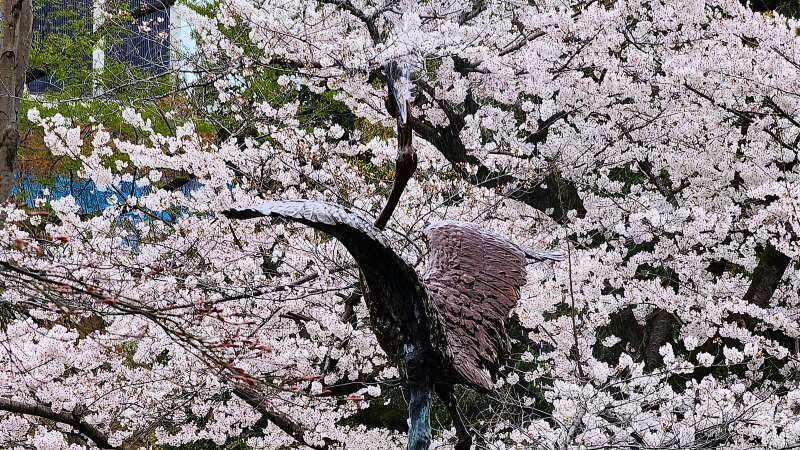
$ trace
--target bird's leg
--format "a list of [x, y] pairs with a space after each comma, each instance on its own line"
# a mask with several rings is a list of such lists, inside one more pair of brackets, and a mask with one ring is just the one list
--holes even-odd
[[472, 438], [465, 425], [458, 409], [456, 400], [453, 394], [453, 384], [436, 384], [434, 388], [437, 395], [444, 404], [448, 410], [456, 430], [457, 438], [457, 442], [455, 446], [455, 450], [471, 450]]
[[430, 412], [432, 392], [432, 387], [430, 383], [417, 383], [409, 382], [410, 399], [409, 404], [409, 416], [411, 422], [408, 437], [408, 450], [428, 450], [432, 436], [430, 422]]
[[409, 412], [410, 424], [407, 450], [425, 450], [429, 448], [432, 436], [430, 422], [430, 413], [433, 387], [430, 377], [428, 364], [424, 364], [419, 352], [407, 352], [405, 359], [405, 370], [410, 397], [409, 402]]

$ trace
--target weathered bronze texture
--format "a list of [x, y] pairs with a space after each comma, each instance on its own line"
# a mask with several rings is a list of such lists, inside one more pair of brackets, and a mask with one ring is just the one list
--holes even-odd
[[409, 417], [408, 450], [427, 450], [431, 442], [430, 410], [433, 391], [438, 395], [448, 409], [457, 432], [456, 450], [469, 450], [473, 441], [458, 411], [452, 385], [461, 383], [479, 391], [491, 391], [494, 377], [509, 350], [506, 321], [526, 280], [525, 272], [526, 256], [538, 260], [563, 259], [563, 253], [525, 250], [470, 223], [449, 221], [432, 224], [424, 230], [429, 249], [426, 274], [422, 282], [412, 268], [389, 247], [381, 232], [385, 228], [417, 166], [417, 158], [413, 145], [411, 105], [407, 103], [401, 108], [397, 101], [392, 73], [396, 73], [396, 65], [390, 64], [386, 71], [389, 84], [388, 110], [397, 120], [398, 151], [394, 183], [387, 203], [373, 226], [359, 216], [335, 204], [303, 200], [271, 202], [246, 209], [223, 211], [228, 218], [242, 219], [263, 216], [276, 216], [299, 222], [332, 235], [344, 244], [359, 265], [362, 289], [370, 314], [371, 325], [382, 348], [402, 370], [409, 399]]

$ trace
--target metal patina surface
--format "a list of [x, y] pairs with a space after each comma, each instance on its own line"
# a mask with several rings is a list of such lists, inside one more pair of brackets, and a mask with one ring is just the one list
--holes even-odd
[[[431, 396], [434, 386], [450, 411], [459, 432], [459, 449], [470, 449], [471, 440], [459, 417], [452, 395], [452, 384], [460, 383], [480, 391], [491, 391], [493, 378], [509, 350], [506, 321], [519, 296], [520, 289], [525, 283], [526, 251], [496, 235], [469, 223], [448, 221], [434, 224], [424, 230], [429, 246], [428, 269], [423, 282], [412, 267], [394, 252], [381, 231], [366, 220], [337, 204], [306, 200], [271, 201], [248, 208], [223, 211], [224, 216], [236, 219], [275, 216], [301, 223], [327, 233], [341, 241], [358, 263], [364, 279], [373, 329], [383, 350], [397, 363], [401, 365], [410, 395], [409, 410], [410, 414], [409, 449], [426, 449], [431, 441], [429, 420]], [[536, 259], [560, 259], [564, 256], [558, 252], [536, 252]]]

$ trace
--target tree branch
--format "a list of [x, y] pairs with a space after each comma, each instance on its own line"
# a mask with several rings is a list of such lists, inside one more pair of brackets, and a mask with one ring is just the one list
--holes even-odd
[[130, 12], [132, 19], [136, 20], [154, 12], [163, 11], [175, 5], [176, 0], [155, 0], [153, 3], [145, 4], [135, 9]]
[[[662, 177], [654, 174], [652, 164], [648, 161], [637, 161], [637, 164], [656, 188], [674, 208], [678, 208], [679, 204], [676, 197], [676, 191], [669, 188]], [[686, 187], [682, 181], [680, 188], [681, 190]]]
[[287, 415], [276, 411], [262, 399], [260, 394], [254, 390], [240, 385], [233, 388], [233, 393], [239, 397], [252, 407], [262, 414], [262, 417], [274, 424], [298, 442], [306, 446], [319, 450], [328, 449], [330, 444], [326, 443], [321, 445], [308, 442], [305, 437], [306, 430], [304, 429], [303, 425], [295, 421]]
[[[566, 221], [566, 212], [575, 209], [579, 217], [585, 216], [586, 211], [575, 184], [565, 180], [556, 184], [554, 175], [549, 175], [534, 187], [524, 187], [525, 181], [508, 174], [493, 170], [484, 165], [476, 156], [468, 154], [459, 136], [460, 128], [455, 127], [452, 122], [446, 127], [435, 126], [414, 117], [412, 123], [415, 132], [434, 146], [462, 176], [474, 185], [489, 188], [512, 187], [504, 195], [509, 198], [520, 201], [548, 214], [553, 219], [560, 222]], [[476, 166], [477, 170], [474, 175], [465, 170], [464, 164]], [[540, 138], [544, 140], [547, 131], [542, 131]], [[548, 127], [558, 119], [547, 124]]]
[[[743, 297], [747, 302], [758, 306], [764, 308], [768, 307], [771, 299], [780, 282], [786, 269], [791, 261], [789, 257], [775, 248], [771, 243], [767, 243], [764, 250], [761, 254], [757, 265], [753, 272], [751, 284]], [[733, 314], [728, 319], [745, 325], [747, 329], [752, 330], [755, 324], [755, 319], [749, 315], [743, 314]]]
[[675, 327], [678, 323], [670, 312], [658, 308], [652, 316], [650, 327], [650, 334], [644, 350], [645, 370], [650, 371], [657, 369], [663, 365], [663, 359], [659, 350], [670, 338]]
[[774, 293], [788, 265], [791, 261], [789, 257], [778, 250], [770, 243], [767, 243], [765, 248], [759, 259], [759, 262], [753, 273], [753, 280], [748, 290], [743, 298], [749, 302], [763, 308], [769, 306], [769, 301]]
[[373, 17], [368, 16], [362, 11], [358, 9], [348, 0], [320, 0], [321, 3], [335, 5], [351, 14], [365, 24], [372, 40], [376, 44], [381, 41], [379, 33], [374, 21]]
[[487, 4], [486, 0], [478, 0], [472, 3], [472, 9], [463, 11], [458, 20], [459, 25], [463, 25], [470, 21], [476, 17], [481, 13], [486, 10]]
[[78, 416], [73, 413], [63, 412], [57, 413], [49, 407], [40, 404], [32, 405], [7, 399], [0, 399], [0, 409], [8, 412], [26, 415], [31, 415], [51, 420], [57, 422], [69, 425], [81, 434], [92, 441], [102, 449], [109, 449], [114, 450], [121, 448], [110, 445], [105, 434], [96, 428], [86, 423]]

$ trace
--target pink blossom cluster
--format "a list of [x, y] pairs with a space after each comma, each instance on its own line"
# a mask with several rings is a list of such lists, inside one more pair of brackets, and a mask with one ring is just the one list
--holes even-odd
[[[489, 400], [495, 413], [466, 412], [484, 448], [787, 448], [800, 442], [800, 324], [800, 164], [800, 60], [797, 21], [775, 14], [753, 13], [737, 0], [621, 0], [613, 2], [519, 2], [448, 0], [435, 2], [222, 0], [215, 16], [190, 15], [215, 97], [196, 117], [173, 116], [174, 129], [164, 134], [138, 109], [120, 108], [125, 126], [136, 130], [136, 139], [101, 122], [87, 125], [42, 107], [28, 112], [52, 154], [77, 160], [80, 176], [111, 192], [127, 182], [152, 187], [146, 194], [115, 202], [98, 214], [81, 216], [73, 198], [42, 198], [34, 209], [1, 207], [0, 259], [21, 270], [1, 269], [0, 304], [18, 312], [0, 330], [0, 398], [70, 414], [104, 435], [112, 446], [179, 445], [207, 439], [220, 446], [242, 436], [253, 449], [320, 447], [358, 449], [398, 448], [406, 441], [403, 433], [344, 420], [373, 404], [406, 408], [394, 391], [400, 376], [371, 333], [366, 305], [348, 300], [359, 288], [357, 266], [341, 244], [306, 227], [270, 220], [230, 222], [216, 212], [273, 199], [304, 198], [340, 202], [367, 218], [375, 217], [385, 202], [397, 142], [390, 131], [395, 121], [385, 110], [386, 84], [379, 81], [386, 63], [407, 57], [417, 85], [413, 108], [419, 165], [385, 234], [394, 249], [423, 273], [423, 227], [439, 219], [470, 220], [527, 248], [563, 248], [570, 257], [557, 265], [533, 264], [513, 317], [515, 351]], [[10, 412], [0, 404], [0, 447], [74, 450], [98, 444], [73, 439], [74, 426]], [[333, 95], [362, 125], [349, 129], [325, 116], [311, 123], [297, 91]], [[242, 127], [223, 139], [209, 139], [197, 126], [213, 113], [234, 118]], [[250, 99], [260, 72], [280, 66], [279, 93]], [[173, 173], [190, 174], [199, 184], [192, 192], [162, 188]], [[760, 281], [772, 260], [787, 262], [765, 299]], [[454, 444], [454, 431], [435, 423], [434, 449]], [[184, 211], [169, 221], [154, 213], [172, 208]], [[257, 392], [260, 408], [242, 392]], [[278, 416], [297, 426], [292, 434]]]

